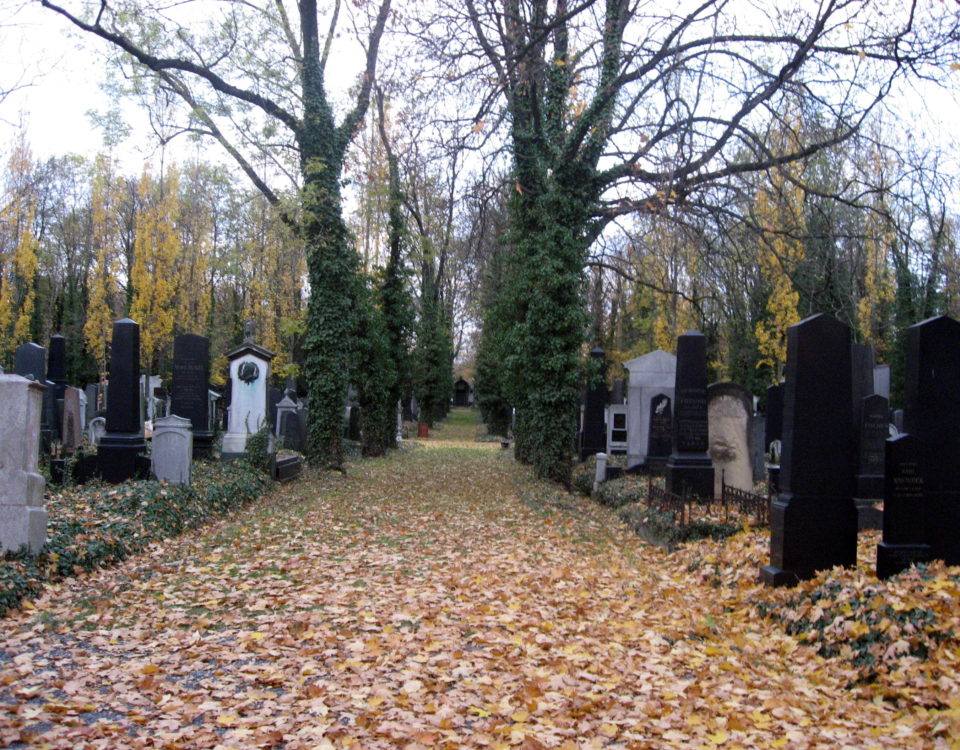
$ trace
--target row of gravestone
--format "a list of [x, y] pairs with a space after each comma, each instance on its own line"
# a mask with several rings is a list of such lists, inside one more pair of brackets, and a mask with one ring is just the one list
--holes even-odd
[[[586, 393], [581, 444], [584, 456], [594, 452], [626, 454], [628, 467], [662, 471], [673, 451], [673, 405], [676, 398], [677, 356], [657, 350], [624, 363], [629, 376], [628, 398], [623, 399], [623, 383], [615, 383], [609, 406], [602, 407], [608, 397], [602, 380]], [[783, 384], [768, 387], [766, 414], [756, 413], [756, 398], [747, 390], [733, 382], [707, 385], [707, 450], [714, 468], [714, 497], [719, 494], [722, 483], [748, 492], [769, 473], [773, 487], [777, 482], [783, 409]], [[851, 350], [852, 399], [860, 408], [854, 417], [856, 448], [858, 457], [857, 496], [863, 508], [863, 526], [878, 526], [877, 513], [870, 513], [873, 503], [882, 496], [883, 442], [893, 429], [887, 407], [889, 390], [889, 367], [875, 365], [872, 347], [853, 343]], [[603, 358], [602, 350], [594, 349], [593, 356]]]
[[791, 585], [834, 566], [856, 565], [858, 520], [857, 497], [880, 496], [885, 504], [882, 517], [883, 539], [878, 548], [876, 571], [884, 579], [917, 562], [941, 559], [950, 564], [960, 564], [960, 477], [955, 470], [960, 454], [960, 323], [945, 316], [934, 317], [906, 329], [904, 433], [889, 437], [887, 400], [877, 393], [857, 396], [879, 384], [866, 379], [858, 386], [855, 375], [868, 369], [857, 364], [858, 348], [852, 347], [849, 327], [827, 315], [816, 315], [788, 328], [788, 352], [783, 403], [780, 491], [771, 508], [771, 563], [760, 570], [761, 581], [769, 585]]
[[[761, 580], [770, 585], [790, 584], [833, 566], [855, 564], [859, 501], [884, 500], [883, 539], [877, 553], [877, 574], [887, 578], [914, 562], [938, 559], [960, 565], [960, 474], [955, 470], [960, 454], [960, 323], [941, 315], [908, 328], [906, 340], [905, 401], [901, 429], [891, 427], [886, 395], [870, 391], [889, 391], [889, 372], [873, 368], [871, 351], [851, 344], [851, 329], [828, 315], [815, 315], [789, 328], [786, 381], [769, 396], [767, 438], [780, 438], [779, 494], [771, 509], [771, 563], [761, 570]], [[628, 397], [627, 411], [639, 412], [640, 430], [627, 430], [628, 447], [633, 433], [647, 436], [646, 457], [663, 460], [668, 422], [670, 431], [670, 452], [664, 462], [668, 490], [712, 496], [715, 478], [709, 450], [717, 457], [716, 444], [710, 446], [709, 390], [706, 384], [705, 339], [694, 331], [679, 337], [672, 394], [668, 392], [670, 356], [662, 352], [642, 363], [655, 376], [636, 386], [654, 391], [647, 399], [642, 391]], [[603, 444], [603, 383], [596, 384], [585, 394], [581, 448], [592, 454]], [[624, 425], [615, 410], [611, 421], [614, 429]], [[671, 401], [677, 404], [671, 421], [665, 416]], [[732, 388], [717, 393], [743, 400]]]

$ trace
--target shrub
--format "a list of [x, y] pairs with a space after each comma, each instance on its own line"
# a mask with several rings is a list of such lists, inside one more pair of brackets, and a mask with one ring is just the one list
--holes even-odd
[[638, 503], [625, 508], [620, 513], [621, 519], [643, 538], [656, 544], [671, 548], [677, 544], [709, 538], [719, 541], [740, 531], [740, 525], [704, 520], [694, 520], [682, 527], [678, 526], [673, 512], [645, 506]]
[[271, 483], [265, 475], [243, 462], [220, 463], [195, 462], [192, 487], [177, 487], [154, 481], [127, 482], [117, 485], [90, 484], [65, 490], [50, 497], [47, 503], [49, 518], [46, 544], [37, 556], [24, 550], [6, 553], [0, 560], [0, 616], [18, 606], [23, 599], [38, 595], [43, 584], [122, 560], [153, 542], [201, 525], [216, 517], [244, 506], [262, 496]]
[[257, 432], [249, 435], [246, 444], [246, 462], [257, 469], [269, 475], [272, 460], [275, 454], [275, 447], [269, 424], [264, 424]]
[[620, 478], [607, 481], [600, 484], [594, 498], [602, 505], [618, 508], [631, 504], [643, 502], [647, 499], [646, 483], [634, 479]]

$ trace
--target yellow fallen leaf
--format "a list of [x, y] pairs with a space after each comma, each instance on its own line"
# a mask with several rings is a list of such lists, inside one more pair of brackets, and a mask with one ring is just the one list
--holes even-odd
[[475, 715], [481, 718], [485, 718], [490, 716], [490, 712], [483, 709], [479, 707], [474, 706], [470, 707], [469, 711]]
[[511, 719], [516, 722], [521, 723], [526, 721], [530, 714], [526, 711], [521, 709], [515, 712], [511, 715]]
[[234, 712], [219, 715], [217, 718], [216, 723], [224, 727], [232, 727], [240, 718], [238, 714]]
[[725, 731], [721, 730], [717, 732], [709, 735], [707, 735], [707, 741], [712, 745], [718, 746], [723, 744], [727, 742], [729, 738], [728, 734]]
[[157, 673], [160, 669], [155, 665], [149, 664], [142, 667], [139, 671], [143, 674], [149, 675]]

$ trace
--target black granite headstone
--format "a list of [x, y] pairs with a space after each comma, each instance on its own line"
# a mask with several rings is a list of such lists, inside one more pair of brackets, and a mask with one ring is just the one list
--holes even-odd
[[945, 316], [937, 316], [907, 328], [904, 392], [904, 431], [917, 438], [921, 446], [921, 463], [927, 532], [927, 543], [931, 546], [932, 559], [942, 559], [949, 565], [960, 564], [960, 472], [957, 468], [960, 464], [960, 322]]
[[858, 455], [858, 469], [856, 480], [855, 497], [865, 499], [879, 499], [883, 498], [884, 478], [884, 446], [889, 434], [888, 412], [889, 412], [888, 400], [882, 396], [874, 394], [861, 398]]
[[208, 386], [210, 373], [209, 338], [195, 334], [183, 334], [175, 337], [171, 392], [171, 413], [190, 420], [192, 425], [194, 458], [206, 458], [212, 456], [213, 435], [209, 427], [210, 423]]
[[117, 483], [146, 473], [149, 469], [149, 461], [145, 466], [140, 456], [146, 452], [146, 446], [140, 416], [139, 362], [140, 348], [139, 324], [126, 318], [113, 322], [109, 379], [109, 395], [106, 420], [106, 432], [98, 445], [98, 460], [101, 476], [108, 482]]
[[599, 347], [595, 347], [589, 354], [596, 366], [597, 379], [589, 384], [586, 389], [580, 438], [580, 457], [581, 461], [594, 454], [606, 451], [606, 434], [605, 415], [609, 397], [609, 391], [606, 381], [606, 361], [604, 351]]
[[663, 467], [670, 456], [672, 448], [672, 410], [670, 397], [661, 393], [653, 397], [650, 402], [650, 408], [648, 436], [648, 449], [645, 463], [652, 468]]
[[859, 433], [862, 420], [861, 408], [863, 403], [862, 399], [874, 393], [874, 383], [873, 374], [875, 366], [875, 353], [873, 347], [867, 344], [851, 343], [851, 386], [853, 409], [854, 440], [859, 446]]
[[41, 426], [40, 430], [42, 451], [49, 453], [52, 440], [59, 439], [59, 423], [57, 419], [56, 398], [54, 386], [45, 376], [47, 370], [46, 361], [46, 349], [36, 343], [28, 342], [17, 347], [14, 356], [14, 373], [36, 381], [46, 386], [43, 395], [41, 411]]
[[678, 494], [688, 493], [704, 498], [712, 498], [714, 494], [714, 471], [711, 459], [708, 453], [708, 416], [706, 350], [706, 337], [697, 331], [688, 331], [678, 337], [673, 428], [672, 433], [672, 452], [666, 466], [666, 490]]
[[64, 417], [64, 396], [68, 385], [66, 375], [66, 340], [61, 334], [55, 334], [50, 338], [47, 368], [47, 380], [53, 384], [53, 396], [55, 403], [55, 425], [62, 425]]
[[275, 428], [278, 422], [278, 415], [277, 406], [284, 397], [283, 391], [279, 387], [272, 386], [267, 389], [267, 413], [270, 425]]
[[922, 447], [917, 438], [906, 433], [887, 440], [885, 446], [885, 478], [883, 524], [883, 540], [877, 547], [877, 576], [883, 580], [900, 572], [916, 562], [928, 562], [931, 558], [931, 547], [926, 541], [924, 485], [921, 465]]
[[854, 456], [853, 452], [850, 351], [850, 328], [828, 315], [820, 314], [808, 318], [788, 328], [788, 352], [784, 406], [780, 485], [781, 491], [771, 508], [771, 564], [760, 569], [760, 579], [766, 585], [790, 585], [836, 565], [849, 566], [856, 564], [857, 514], [853, 499]]

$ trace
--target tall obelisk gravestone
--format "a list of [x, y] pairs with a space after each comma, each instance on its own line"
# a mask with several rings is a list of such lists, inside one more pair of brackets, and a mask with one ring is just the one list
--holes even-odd
[[850, 328], [828, 315], [820, 314], [808, 318], [788, 328], [788, 352], [784, 401], [780, 494], [771, 507], [771, 564], [760, 569], [760, 580], [767, 585], [790, 585], [834, 566], [850, 566], [856, 563], [857, 514], [853, 499], [854, 453], [850, 352]]
[[589, 354], [598, 371], [597, 380], [590, 383], [587, 387], [582, 420], [582, 427], [580, 437], [580, 460], [584, 461], [590, 456], [607, 450], [606, 439], [605, 414], [609, 399], [609, 391], [606, 381], [606, 374], [607, 364], [604, 350], [596, 346]]
[[139, 325], [127, 318], [113, 322], [106, 425], [106, 432], [98, 444], [98, 467], [101, 475], [106, 482], [118, 483], [142, 474], [148, 467], [140, 457], [145, 452], [147, 447], [140, 418], [140, 402], [139, 387], [140, 365], [139, 360], [140, 346]]
[[688, 331], [678, 337], [675, 388], [675, 406], [673, 422], [673, 450], [666, 464], [666, 489], [679, 495], [685, 492], [704, 498], [712, 498], [714, 493], [714, 469], [708, 451], [708, 418], [706, 352], [706, 337], [697, 331]]

